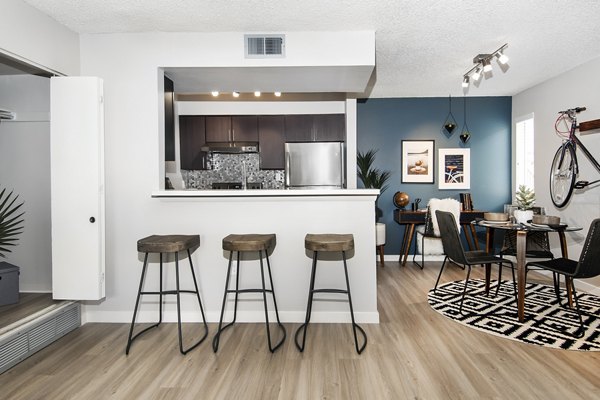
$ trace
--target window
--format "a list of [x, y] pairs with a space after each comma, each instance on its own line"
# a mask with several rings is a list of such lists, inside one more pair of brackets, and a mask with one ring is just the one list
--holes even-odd
[[534, 190], [534, 118], [532, 113], [518, 119], [516, 123], [516, 128], [515, 151], [516, 156], [515, 161], [515, 190], [517, 190], [520, 185], [524, 185]]

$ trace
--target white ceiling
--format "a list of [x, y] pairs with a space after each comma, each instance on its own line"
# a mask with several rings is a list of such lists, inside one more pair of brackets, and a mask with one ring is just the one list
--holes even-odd
[[264, 32], [374, 30], [376, 34], [376, 66], [374, 86], [368, 91], [369, 97], [426, 97], [462, 95], [461, 80], [464, 73], [472, 67], [472, 58], [479, 53], [491, 53], [506, 42], [510, 68], [503, 72], [494, 62], [493, 77], [488, 77], [477, 87], [470, 87], [468, 94], [478, 96], [513, 95], [599, 56], [600, 52], [600, 0], [496, 0], [492, 2], [468, 0], [302, 0], [234, 0], [226, 1], [204, 0], [78, 0], [24, 0], [73, 31], [81, 33], [134, 32]]

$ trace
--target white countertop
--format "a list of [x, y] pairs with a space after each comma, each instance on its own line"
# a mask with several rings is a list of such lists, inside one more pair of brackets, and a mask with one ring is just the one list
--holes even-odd
[[153, 191], [151, 196], [157, 198], [169, 198], [180, 197], [184, 198], [195, 197], [209, 198], [214, 197], [305, 197], [346, 196], [350, 197], [359, 196], [376, 196], [380, 193], [379, 189], [285, 189], [250, 189], [244, 190], [236, 189], [234, 190], [167, 190]]

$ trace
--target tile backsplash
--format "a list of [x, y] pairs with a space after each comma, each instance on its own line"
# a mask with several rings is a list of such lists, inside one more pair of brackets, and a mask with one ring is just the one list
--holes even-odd
[[262, 182], [264, 189], [284, 189], [284, 170], [260, 170], [259, 159], [259, 154], [255, 153], [239, 154], [229, 154], [213, 153], [209, 159], [210, 170], [182, 170], [181, 172], [186, 188], [203, 190], [206, 189], [212, 189], [212, 182], [242, 182], [244, 165], [245, 163], [247, 182]]

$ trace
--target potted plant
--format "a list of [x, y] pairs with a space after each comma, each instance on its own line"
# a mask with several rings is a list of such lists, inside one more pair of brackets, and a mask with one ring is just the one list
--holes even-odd
[[0, 257], [5, 258], [7, 253], [11, 251], [8, 246], [15, 246], [18, 240], [17, 236], [23, 232], [23, 227], [24, 220], [22, 217], [24, 212], [18, 213], [19, 209], [23, 206], [23, 202], [15, 204], [19, 196], [14, 196], [12, 191], [6, 195], [6, 189], [3, 189], [0, 193]]
[[371, 149], [365, 153], [357, 152], [357, 173], [358, 177], [362, 182], [365, 188], [372, 188], [379, 189], [380, 193], [375, 202], [376, 212], [376, 220], [377, 222], [384, 212], [379, 208], [377, 203], [380, 196], [388, 187], [387, 182], [391, 176], [391, 172], [387, 170], [383, 170], [373, 167], [375, 156], [378, 150]]
[[532, 208], [535, 203], [535, 194], [533, 190], [529, 188], [524, 185], [520, 185], [515, 195], [516, 203], [518, 210], [514, 210], [514, 215], [516, 222], [521, 223], [525, 223], [530, 220], [531, 220], [533, 216], [533, 212]]

